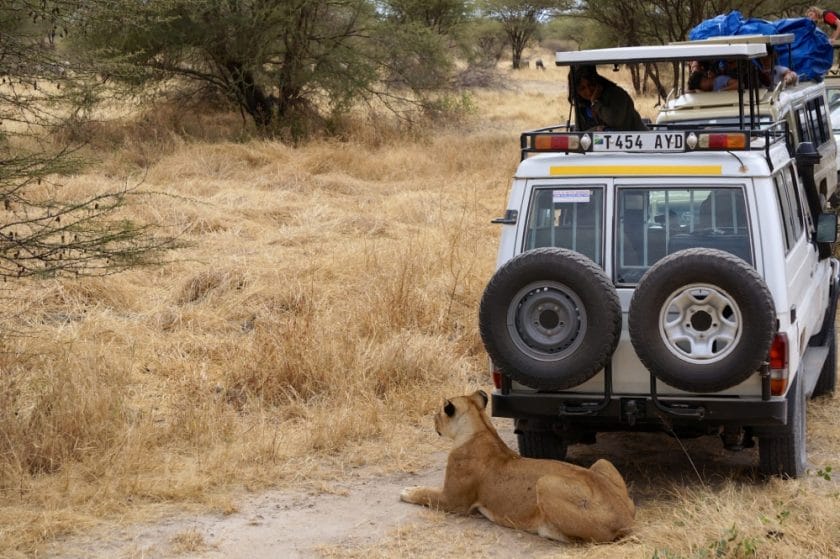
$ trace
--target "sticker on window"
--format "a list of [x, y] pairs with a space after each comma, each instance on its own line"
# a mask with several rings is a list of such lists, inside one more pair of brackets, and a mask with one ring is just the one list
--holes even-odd
[[553, 190], [553, 203], [589, 203], [591, 196], [591, 190]]

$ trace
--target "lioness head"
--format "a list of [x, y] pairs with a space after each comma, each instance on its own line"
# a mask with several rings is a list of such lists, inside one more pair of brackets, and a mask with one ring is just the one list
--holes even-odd
[[488, 401], [488, 396], [484, 391], [478, 390], [470, 395], [456, 397], [445, 400], [443, 407], [435, 414], [435, 428], [439, 435], [455, 440], [463, 439], [470, 436], [485, 425], [482, 415]]

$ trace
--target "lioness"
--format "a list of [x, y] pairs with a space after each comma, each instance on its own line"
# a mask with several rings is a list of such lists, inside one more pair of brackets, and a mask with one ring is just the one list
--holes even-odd
[[404, 501], [467, 515], [476, 510], [491, 521], [507, 527], [521, 529], [560, 541], [575, 539], [602, 542], [612, 541], [629, 532], [634, 520], [635, 508], [621, 475], [609, 461], [600, 459], [588, 469], [560, 461], [525, 458], [512, 451], [501, 439], [484, 411], [488, 400], [487, 394], [480, 390], [468, 396], [456, 397], [446, 401], [443, 407], [435, 416], [435, 426], [438, 433], [454, 440], [454, 447], [449, 453], [443, 489], [421, 487], [405, 488], [399, 497]]

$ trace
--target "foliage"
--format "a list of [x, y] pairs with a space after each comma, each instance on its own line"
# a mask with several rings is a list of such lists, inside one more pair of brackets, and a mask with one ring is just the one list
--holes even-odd
[[430, 29], [439, 34], [444, 35], [449, 33], [469, 20], [469, 11], [468, 0], [389, 0], [383, 3], [383, 11], [397, 24], [418, 23]]
[[500, 75], [497, 71], [497, 66], [507, 45], [507, 40], [500, 23], [496, 21], [484, 19], [477, 19], [463, 29], [458, 37], [458, 54], [466, 62], [466, 68], [457, 75], [457, 85], [464, 87], [477, 87], [494, 85], [501, 80]]
[[77, 274], [105, 274], [153, 260], [170, 239], [152, 237], [152, 229], [117, 217], [118, 210], [125, 204], [128, 190], [98, 193], [82, 199], [71, 199], [62, 193], [61, 178], [77, 171], [83, 162], [76, 156], [79, 146], [68, 142], [57, 142], [50, 138], [83, 122], [97, 97], [91, 73], [68, 53], [56, 48], [56, 42], [65, 31], [63, 4], [31, 0], [14, 0], [0, 6], [0, 157], [0, 195], [3, 217], [0, 221], [0, 278], [52, 275], [63, 272]]
[[520, 69], [522, 53], [531, 41], [535, 39], [540, 29], [541, 23], [561, 8], [565, 7], [570, 3], [560, 0], [484, 0], [481, 4], [484, 12], [487, 16], [500, 22], [508, 41], [511, 51], [513, 69]]
[[170, 87], [187, 85], [220, 93], [247, 114], [262, 131], [287, 132], [298, 138], [306, 121], [331, 118], [347, 112], [357, 101], [381, 101], [397, 112], [423, 106], [434, 98], [433, 93], [448, 86], [452, 65], [446, 35], [466, 18], [464, 2], [450, 0], [431, 3], [403, 0], [375, 3], [368, 0], [291, 0], [283, 3], [266, 0], [160, 0], [142, 3], [130, 0], [102, 3], [82, 3], [79, 43], [108, 65], [108, 74], [132, 87], [169, 80]]
[[827, 481], [832, 481], [832, 466], [826, 466], [826, 467], [818, 469], [816, 473], [818, 477], [819, 477]]

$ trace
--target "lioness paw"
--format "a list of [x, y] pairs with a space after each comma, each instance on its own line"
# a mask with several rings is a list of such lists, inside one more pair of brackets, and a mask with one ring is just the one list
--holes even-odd
[[402, 490], [400, 494], [400, 500], [411, 503], [415, 502], [413, 496], [416, 491], [420, 487], [415, 486], [413, 487], [409, 487]]

